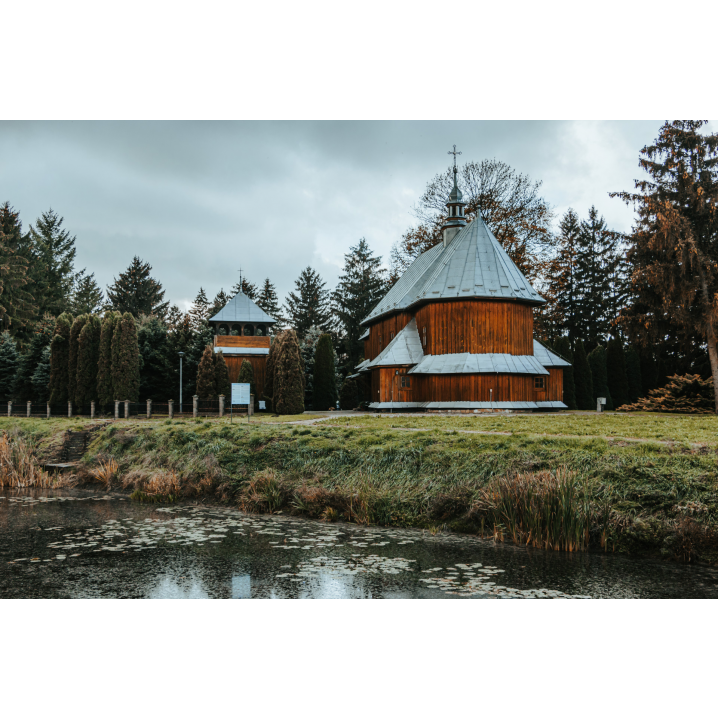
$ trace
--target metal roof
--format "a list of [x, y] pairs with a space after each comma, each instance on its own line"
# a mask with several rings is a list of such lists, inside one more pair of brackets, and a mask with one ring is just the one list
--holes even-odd
[[396, 335], [379, 355], [364, 368], [368, 369], [379, 366], [414, 365], [421, 361], [424, 357], [420, 339], [416, 325], [414, 318]]
[[239, 292], [214, 316], [209, 319], [210, 322], [246, 322], [270, 324], [275, 324], [276, 320], [274, 319], [258, 306], [246, 295], [241, 292]]
[[549, 373], [533, 355], [517, 355], [493, 353], [481, 354], [459, 353], [458, 354], [428, 355], [407, 373], [412, 374], [453, 374], [478, 373], [483, 374], [490, 373], [513, 374], [549, 375]]
[[360, 372], [364, 370], [366, 370], [367, 366], [371, 363], [371, 360], [367, 359], [363, 360], [359, 365], [355, 366], [355, 369]]
[[216, 346], [213, 351], [217, 353], [221, 352], [226, 355], [268, 355], [269, 351], [269, 348], [241, 347], [227, 347]]
[[566, 367], [571, 366], [571, 364], [552, 352], [538, 341], [534, 339], [533, 342], [533, 347], [534, 355], [543, 367]]
[[370, 328], [367, 328], [364, 332], [359, 338], [359, 341], [364, 340], [368, 338], [370, 334]]
[[383, 315], [402, 310], [426, 301], [455, 298], [487, 298], [523, 300], [535, 304], [542, 304], [546, 301], [538, 294], [512, 261], [488, 227], [481, 216], [477, 216], [474, 220], [456, 234], [446, 247], [441, 243], [421, 254], [384, 297], [360, 324], [370, 324]]

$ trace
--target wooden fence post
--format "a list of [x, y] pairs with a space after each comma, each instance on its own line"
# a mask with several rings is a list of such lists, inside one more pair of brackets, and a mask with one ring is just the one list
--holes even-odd
[[224, 416], [225, 400], [225, 396], [223, 395], [219, 395], [219, 414], [220, 418]]
[[31, 408], [32, 404], [31, 400], [28, 400], [27, 403], [27, 417], [29, 418], [31, 415]]
[[68, 418], [71, 418], [72, 416], [72, 402], [70, 401], [68, 401]]
[[8, 401], [8, 417], [11, 417], [12, 415], [12, 401]]
[[124, 417], [125, 419], [129, 419], [129, 410], [130, 400], [125, 399], [124, 404]]
[[193, 398], [193, 417], [197, 418], [198, 414], [198, 395], [194, 395]]
[[50, 403], [48, 400], [47, 405], [47, 418], [49, 419], [51, 416], [51, 410]]
[[90, 404], [91, 414], [91, 419], [93, 419], [94, 421], [95, 415], [95, 401], [93, 400], [92, 399]]
[[115, 419], [119, 419], [119, 406], [120, 402], [119, 400], [115, 400], [115, 408], [114, 417]]
[[174, 401], [175, 400], [172, 399], [168, 400], [168, 408], [169, 418], [173, 420], [174, 414]]
[[151, 399], [147, 399], [147, 418], [150, 419], [152, 414], [152, 401]]

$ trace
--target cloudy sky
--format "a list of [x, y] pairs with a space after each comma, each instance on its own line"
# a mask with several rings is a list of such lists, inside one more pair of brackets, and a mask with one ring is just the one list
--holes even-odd
[[391, 245], [416, 221], [411, 211], [429, 180], [449, 165], [448, 151], [455, 143], [465, 161], [496, 157], [543, 184], [542, 193], [560, 214], [571, 205], [582, 217], [593, 203], [615, 230], [630, 229], [633, 210], [607, 195], [611, 191], [631, 189], [640, 172], [637, 163], [639, 150], [655, 138], [662, 121], [586, 122], [449, 122], [1, 122], [0, 132], [0, 201], [9, 201], [20, 213], [25, 228], [50, 206], [65, 218], [65, 225], [77, 236], [77, 268], [88, 267], [103, 288], [137, 255], [150, 262], [169, 299], [186, 308], [202, 285], [210, 297], [237, 282], [239, 267], [254, 283], [270, 277], [283, 298], [302, 268], [312, 265], [332, 287], [340, 273], [344, 253], [362, 237], [388, 262]]

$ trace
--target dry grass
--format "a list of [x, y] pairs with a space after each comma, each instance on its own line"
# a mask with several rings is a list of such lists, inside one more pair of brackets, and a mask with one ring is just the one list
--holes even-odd
[[119, 471], [119, 467], [116, 461], [111, 457], [107, 462], [100, 462], [99, 466], [90, 472], [92, 476], [100, 482], [104, 484], [106, 488], [110, 487], [114, 479], [117, 478]]
[[0, 438], [0, 487], [24, 488], [31, 487], [49, 487], [53, 485], [53, 478], [49, 473], [40, 467], [31, 450], [24, 440], [18, 437], [10, 437], [4, 431]]

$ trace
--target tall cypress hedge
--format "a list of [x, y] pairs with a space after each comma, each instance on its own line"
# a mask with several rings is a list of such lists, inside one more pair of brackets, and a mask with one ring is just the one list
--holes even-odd
[[112, 349], [112, 375], [113, 391], [115, 399], [137, 402], [139, 398], [140, 372], [140, 358], [135, 319], [130, 312], [126, 312], [117, 323], [113, 332]]
[[99, 353], [102, 327], [102, 323], [99, 317], [95, 315], [89, 316], [80, 333], [78, 341], [77, 375], [76, 379], [75, 400], [78, 406], [86, 405], [97, 398], [97, 380]]
[[610, 392], [608, 385], [606, 355], [606, 351], [603, 346], [599, 345], [587, 357], [591, 369], [591, 373], [593, 381], [593, 404], [595, 408], [598, 397], [603, 397], [606, 399], [605, 410], [612, 410], [614, 407]]
[[69, 361], [72, 318], [68, 313], [63, 313], [56, 320], [53, 338], [51, 342], [50, 369], [50, 402], [56, 404], [65, 404], [69, 399], [68, 385], [69, 381]]
[[282, 415], [301, 414], [304, 410], [304, 370], [297, 335], [293, 329], [288, 329], [285, 333], [275, 364], [274, 371], [273, 402], [275, 412]]
[[223, 395], [228, 399], [231, 392], [228, 369], [222, 351], [220, 351], [214, 354], [215, 366], [215, 386], [217, 395]]
[[86, 313], [77, 317], [72, 324], [70, 333], [69, 346], [68, 379], [68, 400], [76, 404], [76, 397], [75, 397], [77, 381], [77, 364], [79, 349], [79, 336], [89, 317]]
[[616, 409], [630, 403], [629, 386], [627, 377], [625, 356], [622, 341], [618, 338], [614, 338], [609, 341], [606, 353], [607, 379], [607, 383], [613, 404]]
[[630, 403], [634, 403], [643, 396], [642, 389], [642, 381], [640, 361], [640, 357], [637, 350], [631, 346], [625, 352], [626, 373], [628, 384], [628, 394]]
[[316, 344], [314, 356], [312, 406], [314, 410], [324, 411], [335, 407], [337, 399], [335, 364], [335, 355], [330, 333], [323, 333]]
[[263, 396], [267, 410], [274, 411], [273, 397], [274, 391], [274, 383], [276, 360], [281, 350], [281, 346], [286, 332], [282, 332], [275, 337], [271, 339], [270, 347], [265, 366], [265, 383], [263, 392]]
[[196, 395], [203, 400], [217, 399], [217, 393], [215, 355], [212, 345], [208, 344], [205, 348], [199, 363], [196, 384]]
[[577, 408], [581, 410], [589, 410], [596, 407], [593, 397], [593, 383], [591, 370], [585, 350], [583, 340], [577, 340], [574, 355], [574, 375], [575, 393]]
[[573, 355], [568, 337], [559, 337], [553, 346], [556, 353], [567, 361], [571, 363], [571, 366], [563, 367], [563, 401], [569, 409], [577, 409], [576, 397], [576, 393], [574, 380]]
[[120, 312], [107, 311], [102, 322], [98, 356], [97, 391], [97, 398], [102, 406], [112, 406], [115, 399], [112, 377], [112, 347], [114, 330], [121, 317]]

